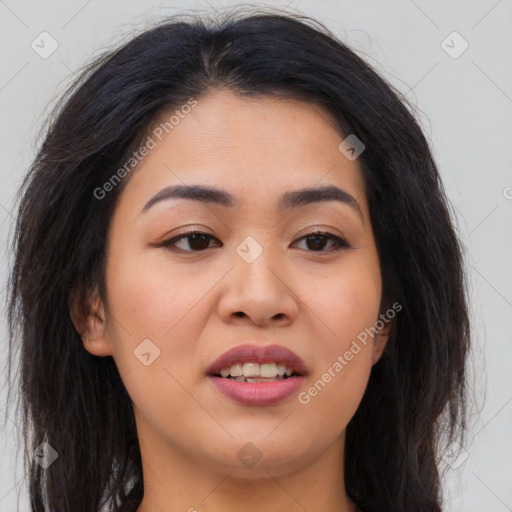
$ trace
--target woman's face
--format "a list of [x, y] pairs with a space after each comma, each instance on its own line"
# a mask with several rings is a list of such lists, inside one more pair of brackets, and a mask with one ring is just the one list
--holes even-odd
[[[132, 175], [121, 194], [110, 226], [107, 258], [105, 320], [85, 348], [97, 355], [112, 355], [133, 403], [143, 458], [153, 451], [162, 466], [180, 458], [200, 467], [231, 468], [242, 476], [270, 470], [274, 477], [313, 463], [323, 454], [335, 453], [337, 461], [344, 444], [344, 430], [359, 405], [372, 368], [387, 341], [384, 333], [361, 343], [361, 335], [378, 321], [381, 296], [381, 275], [359, 161], [347, 159], [338, 147], [343, 138], [327, 113], [318, 107], [297, 101], [267, 98], [242, 99], [226, 91], [216, 91], [198, 98], [195, 107], [180, 110], [181, 116], [160, 142], [153, 131], [151, 148]], [[218, 376], [221, 367], [228, 369], [239, 361], [246, 375], [258, 369], [273, 375], [282, 362], [301, 375], [280, 380], [248, 383]], [[170, 186], [215, 188], [215, 193], [185, 198], [172, 197]], [[224, 354], [243, 345], [245, 349], [222, 362], [213, 364]], [[302, 194], [303, 189], [325, 189], [332, 194]], [[156, 122], [155, 127], [171, 118], [171, 111]], [[193, 229], [205, 235], [184, 236]], [[283, 348], [293, 353], [304, 365], [293, 359]]]

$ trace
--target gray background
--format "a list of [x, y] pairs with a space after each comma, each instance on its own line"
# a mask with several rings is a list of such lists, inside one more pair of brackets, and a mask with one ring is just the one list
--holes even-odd
[[[449, 470], [446, 477], [447, 512], [512, 512], [512, 347], [512, 273], [509, 266], [512, 259], [512, 175], [511, 171], [512, 51], [512, 2], [505, 0], [453, 1], [400, 0], [390, 1], [290, 0], [266, 4], [304, 12], [324, 22], [404, 93], [419, 108], [419, 116], [431, 143], [458, 220], [461, 234], [467, 249], [475, 346], [471, 357], [473, 422], [468, 436], [470, 443], [460, 459], [446, 458]], [[38, 130], [47, 112], [77, 70], [98, 51], [118, 43], [135, 30], [141, 30], [153, 20], [183, 10], [219, 9], [239, 2], [85, 1], [44, 1], [0, 0], [0, 244], [5, 248], [12, 223], [14, 193], [36, 151]], [[0, 512], [15, 512], [19, 494], [19, 511], [29, 510], [20, 463], [16, 469], [15, 416], [7, 410], [6, 429], [0, 426]], [[60, 45], [53, 54], [44, 60], [30, 46], [46, 30]], [[1, 288], [3, 296], [9, 253], [2, 253]], [[462, 49], [463, 41], [449, 34], [456, 30], [470, 47], [455, 59], [445, 49], [454, 54]], [[5, 319], [0, 323], [3, 356], [7, 355]], [[5, 416], [5, 388], [0, 398], [0, 420]]]

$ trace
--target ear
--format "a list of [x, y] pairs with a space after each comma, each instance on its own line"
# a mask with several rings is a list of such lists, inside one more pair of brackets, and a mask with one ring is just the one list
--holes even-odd
[[84, 348], [91, 354], [104, 357], [112, 354], [111, 346], [107, 336], [107, 325], [105, 311], [101, 298], [97, 289], [84, 291], [83, 289], [74, 288], [70, 294], [69, 299], [69, 308], [71, 320], [75, 328], [81, 336]]
[[389, 340], [393, 324], [392, 320], [388, 319], [388, 318], [381, 314], [378, 319], [376, 323], [377, 326], [384, 324], [378, 331], [374, 338], [372, 360], [372, 365], [376, 364], [380, 359]]

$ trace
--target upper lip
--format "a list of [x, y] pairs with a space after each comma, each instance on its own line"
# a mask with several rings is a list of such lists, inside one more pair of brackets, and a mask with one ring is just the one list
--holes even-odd
[[274, 362], [280, 364], [284, 364], [292, 368], [298, 375], [307, 375], [308, 373], [306, 365], [300, 357], [290, 350], [280, 345], [268, 345], [264, 346], [258, 345], [245, 344], [233, 348], [222, 354], [207, 370], [207, 374], [212, 375], [219, 375], [221, 370], [225, 368], [229, 368], [233, 365], [239, 363], [243, 364], [247, 362], [252, 362], [261, 364]]

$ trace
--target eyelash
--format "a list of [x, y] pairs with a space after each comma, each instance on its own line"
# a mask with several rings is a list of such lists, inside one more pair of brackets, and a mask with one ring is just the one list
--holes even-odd
[[[195, 235], [203, 235], [212, 239], [216, 238], [212, 235], [196, 230], [192, 230], [181, 234], [162, 242], [158, 246], [164, 247], [173, 252], [189, 253], [202, 252], [212, 247], [207, 247], [206, 249], [196, 250], [185, 250], [173, 247], [176, 243], [183, 239], [185, 239]], [[335, 252], [345, 248], [349, 248], [350, 246], [347, 241], [331, 233], [318, 230], [307, 234], [297, 240], [303, 240], [315, 236], [322, 236], [329, 240], [333, 241], [335, 245], [333, 249], [316, 251], [307, 251], [317, 253], [328, 252]]]

